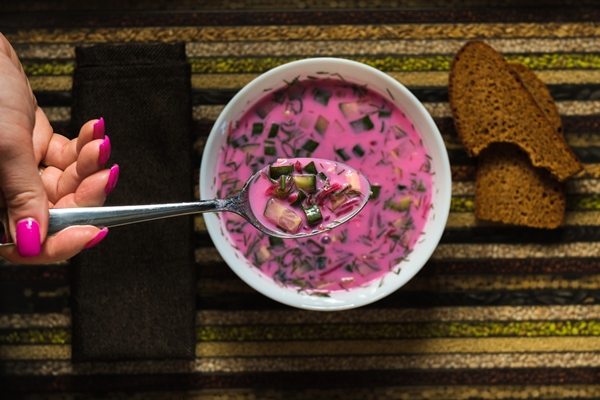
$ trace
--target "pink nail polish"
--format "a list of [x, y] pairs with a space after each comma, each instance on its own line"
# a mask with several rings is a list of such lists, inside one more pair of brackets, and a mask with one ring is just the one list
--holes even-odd
[[108, 232], [108, 228], [103, 228], [95, 237], [84, 246], [84, 249], [88, 249], [92, 247], [93, 247], [102, 241], [106, 236]]
[[119, 177], [120, 167], [116, 164], [111, 167], [107, 184], [105, 188], [105, 194], [107, 195], [111, 193], [115, 187]]
[[108, 136], [105, 136], [104, 140], [99, 146], [99, 150], [98, 163], [101, 168], [105, 165], [109, 158], [111, 153], [111, 144], [110, 140]]
[[101, 118], [93, 125], [93, 140], [99, 139], [103, 139], [104, 137], [105, 131], [105, 127], [104, 120], [105, 119]]
[[27, 218], [29, 219], [22, 220], [17, 223], [16, 230], [16, 244], [19, 254], [23, 257], [30, 257], [37, 256], [41, 250], [41, 242], [39, 225], [33, 218]]

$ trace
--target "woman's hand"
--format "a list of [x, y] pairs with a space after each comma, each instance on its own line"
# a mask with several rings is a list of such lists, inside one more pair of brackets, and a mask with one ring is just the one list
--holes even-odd
[[104, 123], [102, 119], [89, 121], [81, 129], [77, 138], [70, 140], [63, 136], [55, 134], [46, 116], [38, 106], [28, 81], [15, 52], [4, 36], [0, 33], [0, 210], [4, 211], [2, 218], [6, 232], [4, 240], [14, 241], [17, 246], [0, 246], [0, 256], [18, 264], [37, 264], [54, 262], [70, 258], [85, 248], [97, 243], [106, 235], [107, 230], [90, 226], [72, 227], [46, 239], [48, 224], [48, 209], [54, 207], [81, 207], [102, 205], [118, 179], [119, 168], [116, 164], [109, 169], [103, 169], [110, 155], [110, 140], [104, 133]]

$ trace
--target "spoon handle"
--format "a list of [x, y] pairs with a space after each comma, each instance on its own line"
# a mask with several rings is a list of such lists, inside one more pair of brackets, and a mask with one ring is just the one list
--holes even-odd
[[226, 210], [226, 200], [217, 199], [193, 202], [165, 204], [101, 207], [61, 208], [50, 209], [50, 214], [48, 234], [50, 235], [58, 232], [65, 228], [75, 225], [88, 225], [108, 227], [130, 224], [158, 219], [192, 214], [206, 212], [222, 211]]

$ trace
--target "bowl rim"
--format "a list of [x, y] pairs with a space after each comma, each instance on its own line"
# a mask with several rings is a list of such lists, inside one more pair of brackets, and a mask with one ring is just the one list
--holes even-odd
[[[379, 300], [398, 290], [417, 274], [431, 257], [438, 245], [445, 228], [450, 208], [452, 185], [449, 159], [443, 139], [433, 119], [422, 103], [401, 83], [387, 74], [366, 64], [341, 58], [325, 57], [317, 57], [293, 61], [274, 68], [262, 74], [244, 86], [227, 104], [213, 125], [204, 149], [200, 169], [200, 193], [202, 199], [210, 198], [209, 194], [214, 188], [214, 175], [209, 173], [218, 158], [218, 151], [214, 151], [216, 145], [220, 143], [227, 132], [227, 127], [230, 121], [238, 118], [258, 99], [264, 96], [266, 88], [277, 89], [285, 85], [284, 79], [324, 71], [323, 66], [327, 64], [327, 69], [338, 68], [373, 74], [377, 81], [385, 85], [373, 85], [369, 82], [369, 88], [385, 96], [381, 86], [385, 87], [396, 106], [402, 110], [417, 127], [419, 134], [423, 136], [423, 132], [429, 132], [423, 138], [429, 152], [435, 151], [435, 157], [431, 154], [435, 168], [432, 184], [434, 191], [431, 196], [435, 199], [434, 220], [431, 211], [425, 229], [436, 227], [436, 231], [428, 231], [425, 239], [415, 245], [419, 252], [411, 252], [411, 259], [400, 269], [400, 273], [391, 277], [392, 283], [387, 282], [383, 285], [370, 285], [366, 288], [354, 288], [347, 291], [335, 291], [333, 297], [312, 296], [294, 289], [280, 286], [257, 269], [247, 264], [245, 258], [241, 259], [237, 257], [224, 233], [218, 216], [210, 213], [204, 214], [205, 223], [213, 243], [229, 267], [246, 283], [262, 294], [278, 302], [301, 309], [324, 311], [344, 310], [363, 306]], [[362, 80], [347, 72], [339, 72], [345, 78], [351, 75], [350, 82]], [[292, 71], [307, 71], [300, 74]], [[395, 90], [392, 96], [390, 89]], [[279, 85], [272, 84], [279, 81]]]

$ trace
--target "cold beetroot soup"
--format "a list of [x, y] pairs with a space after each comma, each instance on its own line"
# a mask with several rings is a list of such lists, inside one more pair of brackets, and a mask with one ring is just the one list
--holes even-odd
[[432, 172], [430, 159], [419, 135], [406, 115], [386, 96], [372, 90], [366, 85], [357, 85], [346, 81], [340, 76], [289, 81], [284, 88], [266, 92], [264, 97], [229, 127], [227, 141], [220, 154], [217, 181], [217, 196], [223, 198], [235, 195], [251, 175], [265, 166], [282, 158], [314, 157], [342, 162], [363, 173], [371, 183], [372, 195], [366, 206], [350, 221], [323, 234], [303, 239], [278, 239], [264, 235], [240, 217], [233, 214], [224, 214], [224, 225], [232, 241], [248, 261], [265, 275], [281, 285], [292, 287], [309, 294], [324, 295], [332, 291], [347, 290], [381, 279], [388, 273], [399, 273], [404, 259], [408, 258], [414, 246], [420, 240], [431, 207], [432, 189]]

